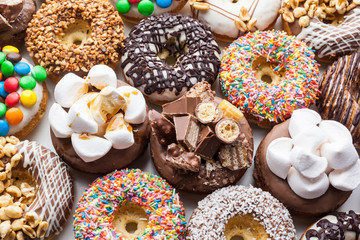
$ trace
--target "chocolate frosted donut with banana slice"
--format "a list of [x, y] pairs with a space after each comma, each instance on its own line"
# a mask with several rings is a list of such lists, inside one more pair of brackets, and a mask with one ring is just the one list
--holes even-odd
[[211, 85], [205, 82], [200, 82], [195, 85], [179, 99], [163, 105], [162, 114], [152, 109], [149, 114], [151, 128], [150, 141], [152, 158], [156, 168], [161, 176], [178, 189], [192, 192], [207, 193], [217, 189], [237, 182], [252, 164], [253, 144], [253, 138], [251, 129], [241, 111], [227, 101], [215, 96], [215, 92], [211, 90]]

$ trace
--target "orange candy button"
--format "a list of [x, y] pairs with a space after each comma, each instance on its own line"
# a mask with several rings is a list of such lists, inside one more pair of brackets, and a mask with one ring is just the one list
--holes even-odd
[[7, 111], [5, 116], [7, 121], [10, 125], [15, 125], [19, 124], [22, 120], [23, 119], [23, 115], [22, 111], [18, 108], [14, 108], [16, 107], [12, 108], [11, 108]]

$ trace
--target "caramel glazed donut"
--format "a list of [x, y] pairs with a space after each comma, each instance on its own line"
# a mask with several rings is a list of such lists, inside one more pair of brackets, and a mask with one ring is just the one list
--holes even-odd
[[141, 21], [138, 25], [134, 27], [125, 41], [121, 59], [124, 76], [127, 82], [141, 91], [149, 101], [159, 104], [175, 100], [181, 96], [197, 82], [206, 81], [212, 84], [216, 80], [219, 66], [220, 65], [219, 58], [220, 50], [209, 28], [204, 25], [199, 21], [187, 16], [175, 15], [165, 13], [158, 16], [152, 16]]
[[122, 42], [124, 38], [123, 23], [119, 15], [109, 1], [105, 0], [47, 0], [36, 13], [31, 21], [27, 30], [26, 45], [30, 55], [35, 63], [41, 65], [47, 70], [50, 79], [57, 82], [67, 73], [71, 72], [83, 77], [87, 75], [88, 71], [94, 66], [98, 64], [104, 64], [114, 68], [118, 65], [120, 58], [119, 52], [122, 46]]
[[198, 203], [198, 207], [194, 211], [187, 226], [186, 240], [197, 240], [201, 239], [210, 240], [227, 240], [232, 239], [255, 240], [296, 240], [296, 233], [292, 219], [287, 209], [275, 198], [269, 193], [258, 188], [241, 186], [234, 186], [223, 188], [216, 191]]
[[2, 193], [0, 195], [1, 206], [0, 210], [1, 220], [0, 228], [1, 228], [0, 239], [43, 239], [48, 240], [59, 234], [71, 212], [73, 201], [73, 184], [66, 165], [55, 153], [44, 147], [34, 142], [25, 141], [21, 142], [16, 138], [12, 137], [0, 137], [0, 144], [3, 146], [1, 154], [3, 156], [0, 160], [2, 180], [0, 185]]

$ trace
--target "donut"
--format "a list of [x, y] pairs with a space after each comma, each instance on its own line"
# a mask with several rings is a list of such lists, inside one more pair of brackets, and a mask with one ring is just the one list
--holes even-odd
[[119, 52], [122, 46], [122, 42], [124, 38], [123, 23], [117, 12], [108, 0], [49, 0], [36, 12], [27, 29], [26, 44], [30, 56], [36, 64], [43, 66], [47, 70], [50, 79], [57, 82], [68, 73], [72, 72], [80, 76], [86, 76], [92, 67], [99, 64], [104, 64], [114, 68], [118, 65], [120, 58]]
[[296, 38], [303, 41], [316, 51], [317, 60], [329, 62], [336, 60], [338, 57], [356, 52], [360, 46], [360, 10], [359, 3], [353, 0], [341, 1], [306, 1], [299, 2], [291, 0], [285, 0], [280, 11], [283, 22], [283, 27], [289, 35], [296, 35]]
[[339, 121], [347, 127], [353, 136], [354, 145], [358, 148], [360, 147], [360, 126], [359, 122], [360, 118], [360, 102], [358, 99], [357, 82], [359, 78], [360, 58], [360, 53], [355, 53], [351, 55], [341, 57], [329, 67], [327, 69], [320, 79], [319, 84], [319, 89], [321, 93], [317, 102], [317, 105], [322, 118]]
[[115, 171], [105, 176], [94, 181], [84, 193], [80, 199], [76, 208], [74, 216], [74, 231], [75, 239], [166, 239], [174, 239], [185, 240], [185, 226], [186, 222], [184, 209], [177, 193], [168, 183], [159, 177], [150, 173], [144, 172], [138, 169], [126, 169], [119, 171]]
[[318, 93], [318, 83], [317, 79], [319, 74], [318, 65], [314, 59], [314, 53], [303, 42], [299, 41], [283, 32], [279, 31], [256, 31], [239, 38], [227, 47], [221, 60], [221, 65], [219, 73], [219, 78], [222, 90], [226, 99], [243, 111], [249, 121], [255, 123], [261, 127], [268, 128], [289, 118], [294, 110], [310, 106], [317, 99]]
[[158, 16], [152, 16], [142, 21], [133, 28], [124, 42], [124, 47], [122, 50], [121, 64], [125, 80], [131, 85], [139, 89], [149, 101], [159, 104], [172, 101], [180, 97], [196, 83], [202, 81], [206, 81], [212, 84], [216, 80], [218, 69], [220, 64], [219, 59], [220, 50], [214, 38], [209, 29], [199, 21], [187, 16], [175, 15], [165, 13]]
[[205, 239], [209, 240], [228, 239], [240, 239], [249, 240], [256, 239], [260, 240], [271, 239], [296, 240], [296, 233], [292, 219], [287, 209], [275, 198], [270, 194], [252, 186], [231, 186], [217, 190], [199, 202], [197, 207], [192, 214], [187, 226], [186, 240], [192, 240]]
[[309, 109], [295, 110], [291, 119], [274, 127], [266, 136], [259, 145], [255, 158], [254, 176], [256, 184], [264, 190], [269, 192], [283, 203], [293, 213], [309, 216], [319, 216], [335, 210], [345, 202], [354, 190], [360, 183], [360, 162], [358, 154], [352, 143], [352, 139], [350, 133], [341, 123], [330, 120], [322, 120], [318, 113]]
[[1, 1], [0, 6], [0, 39], [1, 45], [5, 45], [10, 44], [20, 46], [24, 39], [26, 34], [25, 34], [27, 26], [36, 10], [36, 4], [35, 0], [12, 0], [10, 1]]
[[148, 0], [111, 0], [116, 3], [117, 9], [123, 19], [133, 23], [137, 23], [141, 20], [151, 15], [159, 15], [166, 12], [175, 14], [179, 12], [184, 6], [187, 2], [187, 0], [158, 0], [154, 1]]
[[122, 168], [129, 164], [139, 157], [147, 147], [150, 129], [147, 113], [147, 106], [144, 98], [140, 91], [118, 80], [113, 69], [105, 65], [95, 65], [89, 72], [86, 78], [82, 78], [72, 73], [65, 75], [56, 86], [54, 92], [55, 103], [50, 107], [49, 118], [52, 142], [56, 151], [68, 165], [78, 170], [91, 173], [106, 173], [116, 169]]
[[160, 175], [167, 180], [170, 184], [178, 189], [198, 193], [209, 193], [217, 189], [237, 182], [252, 164], [253, 144], [253, 138], [251, 129], [241, 111], [227, 101], [214, 96], [215, 92], [210, 89], [211, 85], [205, 82], [199, 82], [180, 99], [163, 105], [163, 110], [161, 114], [155, 110], [149, 111], [149, 116], [151, 128], [150, 141], [150, 151], [155, 167]]
[[224, 41], [231, 42], [241, 36], [248, 32], [256, 30], [265, 30], [270, 29], [274, 26], [279, 14], [278, 12], [281, 6], [281, 0], [270, 0], [233, 1], [201, 0], [191, 0], [190, 4], [192, 12], [194, 18], [200, 20], [210, 27], [217, 39]]
[[350, 210], [349, 212], [333, 212], [317, 221], [317, 222], [311, 225], [303, 234], [300, 240], [332, 239], [355, 240], [359, 239], [360, 233], [360, 214], [354, 212], [354, 211]]
[[19, 138], [23, 138], [35, 128], [44, 115], [46, 110], [48, 95], [45, 80], [47, 76], [46, 70], [42, 67], [38, 65], [34, 66], [25, 59], [23, 59], [17, 48], [13, 46], [8, 45], [3, 47], [0, 53], [0, 66], [1, 70], [0, 77], [0, 136], [14, 135]]
[[66, 165], [60, 159], [55, 153], [35, 142], [25, 141], [21, 142], [14, 136], [0, 137], [1, 151], [1, 159], [0, 163], [1, 167], [0, 199], [1, 205], [0, 215], [2, 220], [0, 226], [1, 230], [0, 239], [42, 239], [49, 240], [60, 233], [71, 212], [73, 201], [73, 184]]

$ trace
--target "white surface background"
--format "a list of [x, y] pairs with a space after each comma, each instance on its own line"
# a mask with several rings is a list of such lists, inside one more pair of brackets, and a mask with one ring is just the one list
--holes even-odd
[[[73, 221], [72, 217], [78, 200], [88, 185], [100, 175], [88, 174], [71, 169], [70, 173], [72, 174], [75, 189], [74, 204], [73, 210], [71, 216], [66, 224], [62, 233], [53, 239], [57, 240], [69, 240], [74, 239], [73, 232]], [[34, 140], [43, 145], [53, 150], [50, 135], [50, 128], [48, 118], [48, 111], [50, 107], [54, 102], [53, 92], [55, 84], [49, 80], [46, 81], [49, 94], [49, 99], [46, 114], [39, 124], [25, 139]], [[197, 206], [197, 202], [204, 198], [206, 194], [193, 194], [180, 191], [180, 198], [183, 202], [186, 210], [186, 219], [189, 219], [193, 211]], [[129, 166], [129, 168], [137, 168], [157, 174], [152, 162], [151, 159], [148, 146], [148, 148], [142, 157], [138, 159]], [[360, 189], [357, 188], [348, 200], [339, 210], [345, 211], [354, 210], [360, 213]], [[293, 216], [298, 238], [299, 238], [305, 229], [318, 218], [299, 217]], [[254, 155], [259, 144], [268, 131], [252, 125], [254, 140]], [[236, 184], [245, 185], [255, 184], [252, 176], [253, 170], [253, 166], [247, 170], [247, 171], [240, 181]], [[133, 25], [126, 23], [125, 29], [126, 37]], [[120, 66], [118, 66], [116, 70], [119, 79], [124, 79], [122, 75]], [[213, 87], [219, 96], [221, 96], [218, 82]], [[21, 51], [28, 60], [29, 58], [24, 47]], [[154, 108], [160, 111], [160, 107], [149, 104], [149, 108]], [[219, 43], [222, 48], [228, 45], [228, 43]], [[276, 28], [281, 29], [281, 25], [278, 21]]]

